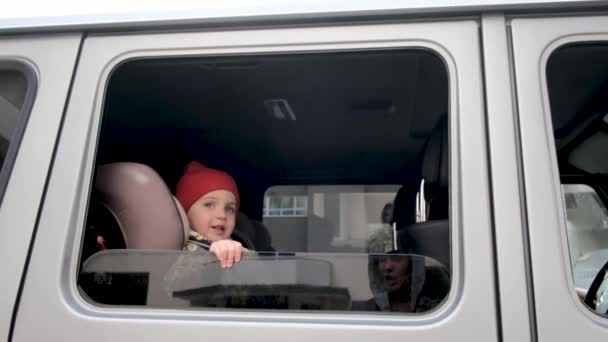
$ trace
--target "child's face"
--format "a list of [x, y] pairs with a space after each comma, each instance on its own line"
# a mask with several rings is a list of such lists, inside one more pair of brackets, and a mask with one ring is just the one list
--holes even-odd
[[207, 239], [211, 241], [216, 241], [230, 238], [235, 226], [237, 210], [235, 195], [231, 192], [226, 190], [215, 190], [204, 195], [195, 202], [188, 211], [188, 217], [191, 225], [194, 230], [201, 234]]

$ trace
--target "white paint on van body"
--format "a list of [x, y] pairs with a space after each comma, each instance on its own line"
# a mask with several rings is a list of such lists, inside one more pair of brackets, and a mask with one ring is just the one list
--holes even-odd
[[56, 1], [46, 6], [31, 3], [36, 1], [13, 2], [0, 12], [0, 31], [52, 29], [99, 28], [140, 27], [213, 23], [215, 24], [266, 19], [281, 19], [286, 20], [302, 18], [354, 17], [364, 15], [405, 14], [432, 14], [443, 15], [451, 13], [479, 11], [491, 11], [569, 8], [579, 8], [601, 5], [603, 1], [595, 0], [465, 0], [411, 0], [407, 1], [391, 0], [379, 0], [375, 1], [363, 0], [333, 0], [329, 1], [315, 0], [289, 1], [274, 0], [254, 1], [249, 0], [227, 1], [204, 1], [186, 0], [164, 1], [160, 0], [144, 2], [133, 0], [129, 1], [113, 0], [100, 2], [74, 1]]
[[8, 332], [19, 287], [43, 192], [61, 120], [65, 106], [69, 87], [80, 41], [80, 34], [53, 36], [33, 36], [13, 38], [0, 38], [0, 61], [20, 62], [32, 70], [36, 78], [37, 87], [34, 102], [6, 190], [0, 209], [0, 258], [2, 265], [0, 300], [0, 339], [5, 339]]

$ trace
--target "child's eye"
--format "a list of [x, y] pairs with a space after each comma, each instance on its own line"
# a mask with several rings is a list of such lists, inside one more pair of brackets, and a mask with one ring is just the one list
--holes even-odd
[[208, 202], [203, 204], [205, 205], [204, 206], [208, 208], [213, 208], [214, 204], [213, 202]]
[[226, 210], [228, 213], [234, 213], [236, 212], [236, 208], [234, 207], [227, 207]]

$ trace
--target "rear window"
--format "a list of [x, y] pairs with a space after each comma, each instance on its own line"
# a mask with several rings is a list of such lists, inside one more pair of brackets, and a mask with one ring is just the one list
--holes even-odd
[[[449, 208], [448, 74], [441, 58], [423, 49], [395, 49], [245, 56], [213, 56], [178, 58], [151, 58], [126, 62], [114, 71], [107, 86], [93, 182], [84, 236], [78, 284], [85, 299], [103, 305], [226, 310], [274, 310], [419, 314], [435, 310], [449, 294], [451, 279]], [[233, 257], [227, 266], [221, 257]]]
[[264, 198], [265, 202], [263, 222], [273, 236], [273, 245], [279, 250], [299, 252], [353, 252], [364, 253], [368, 251], [369, 239], [383, 230], [388, 230], [393, 234], [391, 224], [394, 198], [400, 187], [396, 185], [377, 186], [355, 185], [339, 185], [337, 186], [277, 186], [267, 189]]

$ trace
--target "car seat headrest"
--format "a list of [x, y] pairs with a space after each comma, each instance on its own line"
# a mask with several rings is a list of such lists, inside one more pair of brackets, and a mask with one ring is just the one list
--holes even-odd
[[422, 165], [422, 176], [425, 182], [425, 187], [430, 188], [427, 192], [431, 193], [435, 189], [444, 189], [448, 187], [449, 177], [449, 154], [447, 118], [444, 115], [438, 122], [427, 142], [425, 148]]
[[97, 175], [94, 188], [99, 196], [99, 200], [114, 216], [124, 236], [126, 248], [133, 249], [182, 249], [186, 236], [184, 222], [185, 214], [173, 197], [170, 191], [160, 176], [151, 168], [145, 165], [131, 162], [120, 162], [100, 166], [97, 171]]
[[[448, 214], [449, 156], [448, 143], [447, 117], [443, 116], [438, 122], [436, 126], [433, 130], [425, 145], [422, 163], [421, 177], [424, 179], [424, 189], [425, 199], [430, 205], [429, 215], [427, 219], [442, 219], [447, 218]], [[417, 206], [416, 195], [420, 190], [420, 179], [413, 181], [409, 181], [403, 185], [398, 191], [394, 200], [393, 215], [391, 222], [396, 224], [397, 230], [416, 222], [416, 214]]]
[[450, 270], [451, 264], [451, 253], [449, 220], [437, 220], [413, 224], [398, 232], [397, 242], [399, 250], [404, 252], [417, 254], [432, 258], [440, 263]]
[[419, 188], [417, 185], [405, 184], [398, 190], [393, 203], [393, 214], [391, 222], [395, 224], [398, 230], [410, 224], [416, 223], [416, 194]]

